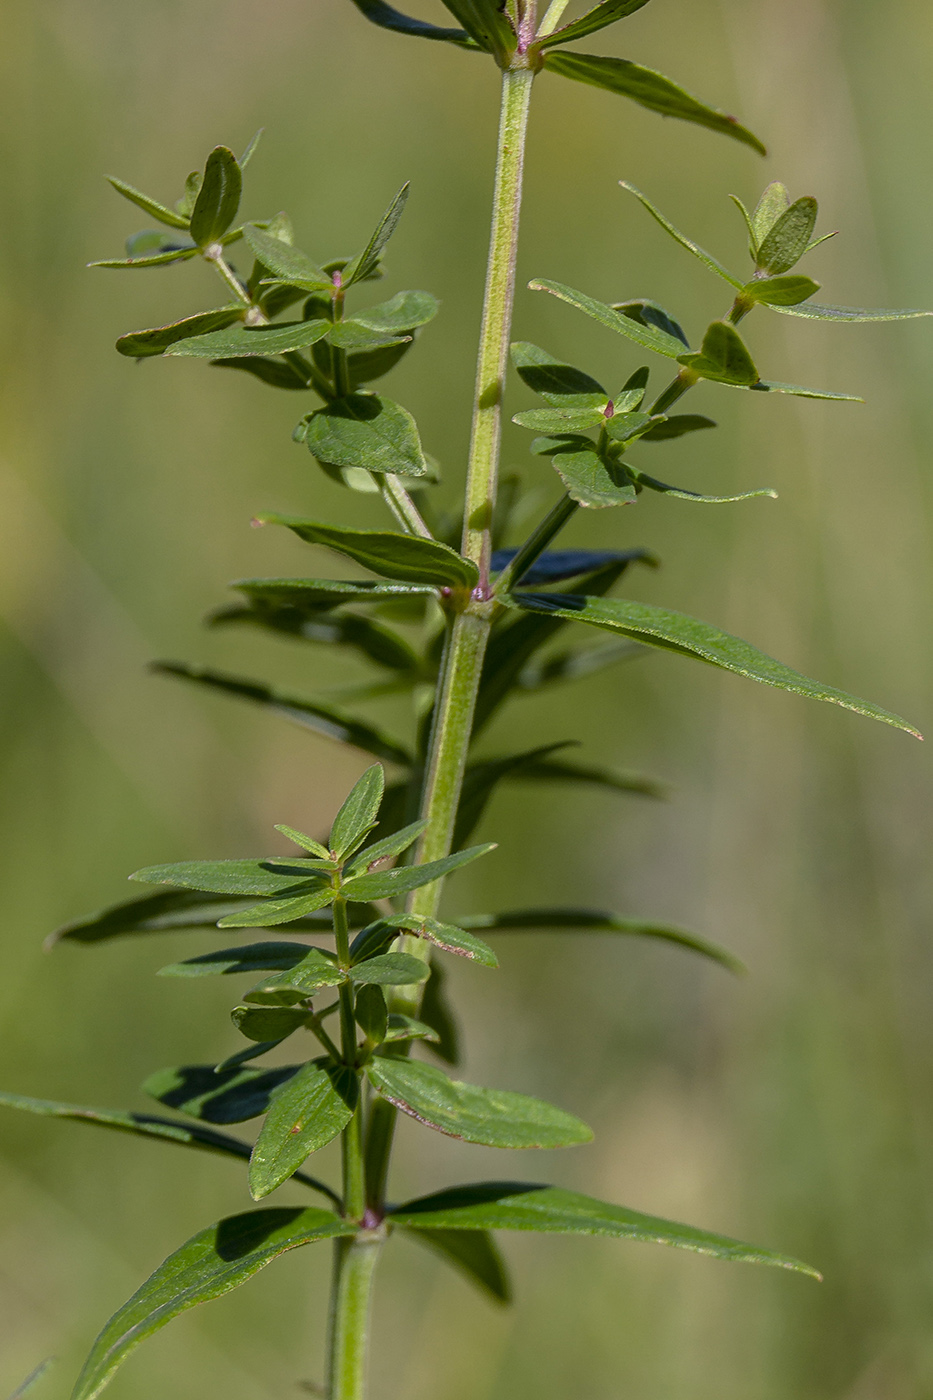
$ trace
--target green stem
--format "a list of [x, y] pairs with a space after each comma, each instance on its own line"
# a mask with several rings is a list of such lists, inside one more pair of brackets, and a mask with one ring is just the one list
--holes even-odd
[[570, 0], [552, 0], [552, 1], [538, 30], [538, 37], [544, 37], [553, 33], [559, 23]]
[[379, 487], [383, 500], [399, 523], [409, 534], [416, 535], [429, 540], [434, 538], [431, 531], [422, 517], [410, 495], [396, 476], [389, 474], [383, 475], [373, 474]]
[[539, 524], [508, 566], [504, 569], [497, 582], [496, 593], [501, 594], [520, 584], [523, 576], [579, 508], [579, 504], [566, 494]]
[[361, 1230], [356, 1236], [335, 1241], [329, 1329], [327, 1384], [327, 1400], [363, 1400], [365, 1393], [365, 1371], [369, 1332], [370, 1310], [374, 1273], [384, 1239], [384, 1231], [380, 1230]]

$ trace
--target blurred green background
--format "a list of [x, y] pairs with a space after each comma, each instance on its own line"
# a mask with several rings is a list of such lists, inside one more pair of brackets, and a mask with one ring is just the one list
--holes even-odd
[[[319, 830], [366, 761], [294, 728], [143, 674], [151, 656], [203, 660], [317, 689], [360, 674], [325, 652], [199, 628], [235, 576], [312, 572], [324, 557], [279, 534], [247, 528], [254, 511], [276, 508], [375, 525], [382, 507], [327, 483], [289, 435], [302, 401], [188, 361], [129, 363], [111, 349], [117, 334], [216, 304], [210, 270], [189, 264], [146, 275], [83, 270], [143, 223], [101, 180], [108, 170], [168, 200], [217, 141], [241, 149], [259, 125], [266, 133], [248, 176], [246, 215], [289, 209], [303, 245], [322, 259], [354, 250], [403, 178], [414, 186], [385, 289], [425, 286], [443, 299], [442, 315], [386, 388], [414, 411], [454, 499], [463, 468], [489, 206], [497, 82], [491, 63], [368, 27], [347, 0], [151, 0], [145, 7], [100, 0], [3, 5], [0, 452], [2, 1086], [77, 1102], [146, 1107], [137, 1083], [159, 1065], [217, 1058], [233, 1049], [226, 990], [153, 980], [154, 970], [193, 948], [190, 937], [40, 953], [50, 927], [124, 894], [126, 872], [155, 861], [270, 850], [273, 821]], [[501, 973], [452, 969], [468, 1029], [465, 1078], [541, 1093], [599, 1125], [594, 1146], [516, 1161], [403, 1124], [395, 1194], [494, 1175], [544, 1179], [798, 1254], [822, 1268], [826, 1283], [609, 1241], [506, 1239], [519, 1306], [497, 1313], [431, 1257], [402, 1241], [388, 1251], [377, 1297], [372, 1400], [918, 1400], [933, 1393], [930, 1165], [933, 1126], [928, 746], [858, 718], [661, 655], [509, 709], [488, 739], [488, 751], [577, 736], [582, 756], [651, 771], [675, 785], [670, 803], [532, 789], [498, 796], [482, 828], [501, 850], [450, 887], [451, 913], [555, 900], [677, 920], [727, 944], [751, 966], [742, 982], [677, 950], [599, 938], [501, 938]], [[727, 193], [752, 201], [771, 177], [822, 200], [822, 228], [844, 231], [807, 264], [828, 301], [931, 305], [933, 10], [921, 0], [658, 0], [588, 45], [644, 61], [737, 113], [769, 142], [769, 158], [579, 85], [542, 77], [533, 110], [521, 275], [562, 278], [608, 300], [647, 294], [673, 308], [693, 335], [725, 308], [722, 287], [669, 241], [615, 182], [629, 178], [706, 246], [741, 267], [744, 233]], [[774, 485], [781, 499], [705, 509], [653, 496], [633, 511], [580, 515], [567, 542], [651, 545], [665, 568], [631, 581], [633, 594], [708, 618], [802, 669], [933, 727], [930, 546], [931, 326], [823, 327], [758, 313], [748, 333], [767, 375], [866, 395], [864, 408], [698, 390], [690, 407], [721, 419], [720, 432], [657, 449], [657, 474], [706, 490]], [[0, 1126], [0, 1395], [50, 1353], [61, 1361], [35, 1395], [64, 1396], [98, 1326], [167, 1252], [208, 1221], [248, 1205], [243, 1174], [223, 1162], [7, 1113]], [[239, 1292], [172, 1325], [117, 1377], [113, 1400], [286, 1397], [321, 1372], [328, 1258], [310, 1249], [290, 1256]], [[621, 343], [547, 297], [521, 292], [515, 330], [618, 384], [638, 363]], [[554, 477], [511, 427], [504, 457], [551, 499]]]

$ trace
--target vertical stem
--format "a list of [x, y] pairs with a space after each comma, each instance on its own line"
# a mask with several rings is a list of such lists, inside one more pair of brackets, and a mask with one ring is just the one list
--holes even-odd
[[327, 1379], [327, 1400], [364, 1400], [366, 1360], [369, 1336], [370, 1308], [374, 1273], [383, 1241], [383, 1232], [363, 1230], [357, 1236], [335, 1240], [334, 1262], [330, 1310]]

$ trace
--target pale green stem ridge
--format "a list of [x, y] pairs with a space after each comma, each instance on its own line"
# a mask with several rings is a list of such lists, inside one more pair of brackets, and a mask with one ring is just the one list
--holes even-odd
[[544, 37], [552, 34], [557, 27], [570, 0], [552, 0], [552, 1], [538, 30], [538, 37]]
[[364, 1400], [371, 1302], [374, 1273], [384, 1239], [384, 1232], [380, 1230], [362, 1231], [354, 1237], [337, 1239], [334, 1243], [334, 1263], [330, 1310], [327, 1385], [327, 1400]]

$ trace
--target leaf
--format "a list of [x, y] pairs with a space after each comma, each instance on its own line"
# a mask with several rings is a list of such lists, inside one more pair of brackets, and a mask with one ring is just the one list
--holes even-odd
[[817, 201], [811, 197], [802, 197], [794, 202], [778, 217], [759, 244], [757, 265], [772, 274], [786, 273], [797, 263], [807, 250], [818, 215]]
[[326, 860], [330, 860], [330, 853], [326, 847], [316, 840], [289, 826], [276, 823], [275, 829], [286, 836], [290, 840], [314, 856]]
[[574, 648], [550, 654], [537, 662], [533, 661], [522, 669], [516, 683], [519, 690], [533, 693], [552, 684], [582, 679], [620, 661], [627, 661], [648, 655], [648, 649], [635, 642], [619, 641], [591, 648], [581, 649]]
[[142, 1086], [144, 1092], [165, 1106], [202, 1121], [222, 1125], [243, 1122], [265, 1113], [275, 1092], [298, 1072], [300, 1066], [293, 1065], [269, 1069], [235, 1067], [218, 1074], [213, 1065], [192, 1065], [161, 1070], [148, 1077]]
[[353, 0], [354, 4], [367, 19], [383, 28], [410, 36], [449, 42], [468, 49], [479, 50], [480, 46], [462, 29], [446, 29], [403, 15], [382, 0]]
[[151, 669], [159, 673], [174, 676], [254, 703], [327, 737], [352, 746], [386, 761], [408, 767], [412, 756], [398, 741], [384, 732], [330, 705], [325, 705], [277, 689], [262, 683], [205, 668], [190, 666], [184, 663], [154, 663]]
[[250, 1191], [254, 1199], [260, 1199], [269, 1194], [296, 1172], [309, 1155], [334, 1139], [348, 1124], [355, 1110], [358, 1097], [358, 1081], [356, 1075], [344, 1067], [313, 1061], [304, 1066], [272, 1103], [252, 1153], [249, 1175]]
[[468, 931], [423, 915], [403, 914], [390, 917], [387, 922], [396, 928], [426, 940], [446, 951], [466, 958], [491, 968], [499, 967], [498, 960], [492, 949], [480, 939]]
[[744, 342], [733, 326], [726, 321], [714, 321], [707, 329], [700, 352], [680, 356], [678, 361], [701, 378], [742, 387], [748, 387], [760, 381], [758, 371]]
[[596, 408], [584, 408], [560, 411], [545, 409], [530, 410], [514, 415], [511, 421], [517, 425], [540, 433], [561, 434], [585, 432], [598, 425], [602, 428], [607, 423], [603, 410]]
[[603, 412], [610, 397], [600, 384], [589, 375], [557, 359], [535, 345], [525, 342], [516, 342], [511, 345], [511, 358], [520, 377], [527, 386], [555, 409], [595, 408]]
[[434, 595], [434, 588], [425, 584], [405, 584], [372, 580], [357, 580], [345, 582], [330, 580], [282, 579], [251, 579], [234, 582], [231, 586], [246, 595], [251, 602], [268, 603], [301, 611], [312, 616], [344, 604], [371, 603], [376, 604], [411, 598], [426, 598]]
[[191, 235], [201, 248], [205, 248], [219, 240], [233, 224], [239, 207], [242, 189], [242, 174], [240, 166], [232, 152], [224, 146], [218, 146], [209, 155], [200, 189], [191, 214], [190, 227]]
[[430, 322], [439, 312], [439, 303], [433, 295], [425, 291], [407, 290], [398, 293], [388, 301], [354, 314], [352, 321], [373, 331], [385, 333], [401, 333], [410, 332]]
[[720, 946], [677, 926], [636, 919], [624, 918], [604, 911], [572, 908], [542, 908], [510, 911], [492, 915], [461, 916], [459, 922], [469, 929], [481, 929], [487, 933], [543, 932], [612, 933], [626, 936], [645, 937], [673, 943], [715, 961], [734, 973], [743, 973], [747, 970], [742, 962]]
[[389, 399], [370, 393], [357, 393], [335, 401], [313, 414], [308, 423], [304, 441], [314, 456], [335, 466], [364, 468], [369, 471], [415, 477], [430, 475], [415, 421], [408, 411]]
[[776, 276], [754, 279], [745, 285], [742, 295], [749, 300], [774, 307], [794, 306], [807, 300], [820, 290], [819, 284], [804, 276]]
[[303, 944], [264, 942], [214, 951], [161, 968], [156, 975], [166, 977], [195, 978], [263, 971], [286, 970], [300, 963], [307, 949]]
[[346, 898], [358, 901], [393, 897], [430, 884], [496, 848], [495, 842], [468, 848], [443, 858], [416, 866], [404, 866], [378, 873], [355, 876], [343, 883], [342, 892]]
[[250, 1045], [228, 1056], [220, 1063], [214, 1066], [213, 1073], [218, 1075], [264, 1056], [284, 1041], [280, 1040], [271, 1040]]
[[651, 416], [646, 413], [630, 412], [617, 412], [606, 420], [605, 427], [608, 436], [611, 441], [623, 444], [631, 442], [643, 435], [650, 427], [653, 421]]
[[272, 896], [294, 891], [299, 892], [308, 879], [295, 869], [277, 870], [268, 861], [254, 860], [230, 860], [226, 861], [190, 861], [145, 868], [129, 876], [131, 880], [152, 884], [168, 884], [179, 888], [234, 895], [257, 895]]
[[635, 503], [636, 494], [626, 470], [621, 463], [612, 462], [598, 452], [593, 446], [586, 450], [562, 450], [552, 454], [552, 463], [571, 497], [584, 507], [600, 509]]
[[95, 943], [130, 934], [168, 932], [216, 926], [216, 919], [242, 905], [242, 900], [218, 900], [213, 894], [183, 890], [173, 890], [121, 902], [61, 927], [46, 938], [45, 947], [48, 952], [60, 941]]
[[491, 1090], [451, 1080], [440, 1069], [412, 1060], [391, 1060], [376, 1056], [367, 1065], [366, 1072], [374, 1089], [408, 1115], [446, 1135], [482, 1145], [504, 1148], [552, 1148], [574, 1145], [592, 1140], [592, 1131], [578, 1119], [543, 1101], [509, 1091]]
[[[252, 1149], [250, 1144], [213, 1130], [151, 1115], [86, 1107], [0, 1092], [0, 1105], [30, 1112], [37, 1115], [67, 1119], [96, 1126], [248, 1161]], [[325, 1185], [312, 1177], [301, 1174], [296, 1179], [328, 1196], [339, 1206], [339, 1198]]]
[[188, 218], [146, 195], [116, 177], [109, 176], [105, 177], [115, 190], [125, 198], [161, 223], [177, 229], [188, 230], [189, 224]]
[[779, 182], [772, 182], [764, 191], [751, 219], [754, 247], [754, 255], [757, 259], [758, 249], [773, 227], [791, 205], [787, 188]]
[[437, 588], [474, 588], [478, 578], [476, 566], [448, 546], [436, 541], [397, 533], [349, 529], [294, 517], [272, 515], [261, 517], [263, 522], [285, 525], [307, 542], [322, 545], [350, 557], [365, 567], [388, 578], [414, 584], [427, 584]]
[[362, 985], [369, 984], [383, 986], [406, 986], [415, 985], [427, 980], [430, 974], [430, 968], [426, 962], [419, 958], [405, 953], [388, 953], [367, 960], [353, 967], [350, 974], [351, 979], [354, 983]]
[[505, 5], [499, 0], [442, 0], [446, 7], [481, 47], [494, 55], [502, 64], [516, 48], [516, 35], [505, 13]]
[[420, 1008], [420, 1018], [433, 1031], [436, 1043], [431, 1047], [435, 1055], [445, 1063], [455, 1067], [460, 1061], [460, 1037], [458, 1024], [446, 990], [447, 974], [437, 962], [432, 960], [430, 977], [425, 985]]
[[656, 352], [672, 359], [676, 359], [682, 354], [683, 344], [679, 339], [651, 325], [645, 325], [615, 310], [610, 306], [563, 284], [547, 279], [534, 279], [529, 284], [530, 289], [547, 291], [588, 315], [609, 329], [613, 330], [642, 347]]
[[336, 324], [328, 323], [329, 341], [332, 346], [343, 351], [355, 353], [369, 352], [377, 349], [394, 347], [407, 342], [411, 337], [394, 335], [372, 330], [351, 317]]
[[769, 685], [837, 705], [899, 728], [919, 738], [919, 732], [898, 716], [840, 690], [812, 680], [759, 651], [748, 643], [703, 622], [680, 613], [622, 599], [586, 598], [566, 595], [516, 594], [500, 599], [505, 605], [554, 614], [568, 620], [576, 620], [625, 635], [646, 645], [672, 650]]
[[208, 359], [251, 357], [283, 354], [310, 346], [327, 335], [331, 328], [330, 322], [322, 320], [292, 322], [273, 326], [234, 326], [176, 342], [164, 352], [172, 357], [192, 357]]
[[234, 1025], [246, 1038], [261, 1044], [274, 1040], [281, 1040], [307, 1025], [307, 1013], [302, 1009], [281, 1006], [265, 1007], [242, 1005], [234, 1008], [231, 1013], [231, 1019]]
[[[608, 550], [566, 549], [548, 551], [538, 557], [517, 582], [523, 582], [530, 586], [555, 582], [579, 576], [611, 563], [620, 562], [627, 563], [635, 559], [643, 559], [645, 552], [641, 550]], [[511, 548], [494, 551], [491, 560], [492, 572], [501, 572], [518, 555], [518, 549]]]
[[97, 260], [86, 265], [91, 268], [99, 267], [104, 268], [127, 268], [160, 266], [190, 259], [198, 254], [197, 247], [182, 246], [154, 254], [144, 254], [137, 257], [131, 256], [124, 259], [115, 259]]
[[496, 1302], [508, 1304], [512, 1301], [512, 1290], [504, 1262], [491, 1236], [487, 1232], [435, 1229], [422, 1231], [416, 1227], [402, 1227], [410, 1237], [439, 1254]]
[[[414, 336], [402, 340], [390, 341], [375, 349], [367, 351], [352, 352], [347, 355], [347, 371], [351, 389], [355, 390], [361, 386], [382, 378], [394, 368], [411, 347], [414, 342]], [[314, 352], [315, 356], [328, 348], [325, 342], [319, 342]]]
[[271, 387], [295, 391], [302, 391], [310, 388], [310, 374], [300, 372], [294, 363], [260, 356], [211, 359], [210, 363], [214, 367], [233, 369], [248, 373]]
[[407, 850], [422, 833], [427, 825], [427, 819], [409, 824], [393, 834], [378, 841], [361, 851], [345, 868], [345, 874], [349, 876], [358, 873], [362, 873], [378, 862], [398, 855]]
[[277, 900], [269, 900], [246, 910], [225, 916], [218, 924], [218, 928], [266, 928], [292, 922], [330, 904], [335, 896], [329, 883], [323, 887], [311, 888], [311, 892]]
[[288, 284], [309, 291], [333, 291], [334, 284], [329, 276], [305, 254], [291, 244], [259, 228], [254, 224], [246, 223], [243, 229], [244, 238], [257, 260], [277, 278]]
[[276, 635], [334, 647], [345, 647], [355, 651], [366, 661], [387, 669], [412, 680], [423, 678], [424, 665], [421, 657], [398, 634], [374, 621], [354, 614], [339, 615], [303, 612], [290, 607], [278, 607], [264, 600], [252, 606], [233, 606], [220, 609], [209, 615], [208, 626], [249, 625]]
[[376, 825], [385, 787], [384, 769], [378, 764], [373, 764], [359, 779], [344, 802], [333, 822], [328, 843], [336, 859], [342, 861], [354, 853], [362, 843], [369, 831]]
[[732, 137], [762, 154], [766, 154], [766, 149], [754, 134], [739, 124], [735, 118], [717, 109], [705, 105], [663, 75], [626, 59], [559, 52], [545, 53], [544, 68], [548, 71], [622, 95], [663, 116], [678, 118]]
[[179, 341], [229, 326], [242, 319], [243, 306], [229, 306], [188, 317], [180, 321], [159, 327], [127, 333], [117, 340], [116, 347], [120, 354], [133, 358], [142, 358], [161, 355], [169, 347]]
[[856, 396], [811, 389], [806, 387], [772, 381], [760, 380], [753, 384], [741, 387], [760, 392], [771, 392], [819, 400], [846, 402], [865, 402], [860, 396]]
[[317, 1209], [280, 1208], [252, 1211], [225, 1219], [192, 1237], [160, 1266], [124, 1306], [111, 1318], [94, 1344], [72, 1396], [72, 1400], [95, 1400], [126, 1358], [143, 1341], [185, 1310], [231, 1291], [288, 1250], [325, 1239], [355, 1234], [356, 1227], [333, 1213]]
[[440, 1037], [436, 1031], [422, 1021], [397, 1013], [390, 1013], [384, 1040], [388, 1043], [392, 1043], [417, 1039], [432, 1042], [436, 1045], [440, 1042]]
[[577, 40], [629, 16], [644, 6], [649, 0], [603, 0], [590, 11], [537, 42], [537, 47], [543, 49]]
[[347, 288], [372, 276], [381, 260], [382, 252], [394, 233], [406, 205], [410, 187], [407, 181], [396, 195], [371, 236], [364, 250], [348, 263], [341, 273], [343, 286]]
[[525, 764], [508, 775], [510, 781], [555, 782], [581, 783], [604, 788], [614, 791], [634, 794], [659, 799], [667, 795], [666, 785], [641, 774], [630, 772], [620, 772], [603, 767], [575, 763], [567, 760], [547, 758]]
[[715, 258], [677, 229], [643, 193], [628, 181], [619, 181], [621, 188], [633, 194], [650, 214], [675, 241], [703, 263], [707, 268], [715, 273], [739, 291], [744, 285], [741, 280], [735, 277]]
[[774, 309], [784, 314], [813, 319], [852, 323], [865, 322], [885, 322], [911, 319], [933, 315], [932, 311], [917, 309], [893, 309], [848, 307], [807, 303], [806, 305], [786, 306], [772, 305]]
[[354, 1007], [355, 1020], [372, 1046], [384, 1043], [388, 1029], [387, 1007], [384, 993], [378, 985], [363, 985], [356, 995]]
[[672, 440], [693, 432], [716, 427], [715, 421], [701, 415], [671, 415], [642, 435], [641, 442], [655, 442]]
[[715, 496], [698, 493], [666, 484], [629, 465], [629, 470], [636, 483], [653, 491], [679, 498], [705, 503], [729, 503], [759, 497], [777, 498], [777, 492], [771, 488], [763, 488], [728, 496]]
[[[685, 348], [690, 349], [689, 341], [679, 322], [659, 304], [646, 298], [638, 298], [627, 302], [614, 304], [612, 308], [643, 325], [653, 326], [681, 341]], [[640, 407], [641, 397], [632, 407]]]
[[563, 1189], [528, 1183], [488, 1182], [445, 1190], [392, 1209], [392, 1222], [411, 1228], [515, 1229], [551, 1233], [597, 1235], [666, 1244], [729, 1260], [782, 1267], [820, 1279], [817, 1271], [795, 1259], [677, 1223], [655, 1218]]
[[303, 1003], [323, 988], [338, 986], [346, 980], [346, 974], [335, 963], [334, 955], [317, 948], [301, 948], [305, 956], [293, 966], [263, 980], [243, 996], [244, 1002], [253, 1005], [288, 1006]]

